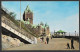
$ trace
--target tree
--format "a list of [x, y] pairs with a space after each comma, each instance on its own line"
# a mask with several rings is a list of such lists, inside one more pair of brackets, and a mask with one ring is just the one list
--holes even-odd
[[16, 14], [14, 12], [10, 12], [9, 15], [13, 18], [15, 19], [16, 18]]

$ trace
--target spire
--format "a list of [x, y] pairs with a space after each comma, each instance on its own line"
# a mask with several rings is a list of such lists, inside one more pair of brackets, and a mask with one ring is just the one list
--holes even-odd
[[39, 24], [43, 26], [44, 25], [42, 21], [41, 23]]
[[46, 28], [47, 24], [47, 22], [45, 25]]
[[45, 27], [49, 27], [49, 26], [46, 22]]
[[28, 4], [26, 10], [30, 10], [29, 6]]
[[25, 12], [32, 12], [29, 7], [29, 5], [27, 5]]

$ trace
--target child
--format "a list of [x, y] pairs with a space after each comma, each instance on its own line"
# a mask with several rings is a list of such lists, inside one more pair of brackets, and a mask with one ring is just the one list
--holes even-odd
[[46, 45], [46, 40], [45, 43]]
[[67, 49], [70, 49], [69, 43], [67, 43]]

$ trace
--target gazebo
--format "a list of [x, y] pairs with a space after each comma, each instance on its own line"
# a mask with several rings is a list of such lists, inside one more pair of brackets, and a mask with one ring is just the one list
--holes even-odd
[[56, 32], [54, 32], [54, 36], [65, 36], [66, 32], [61, 30], [60, 30]]

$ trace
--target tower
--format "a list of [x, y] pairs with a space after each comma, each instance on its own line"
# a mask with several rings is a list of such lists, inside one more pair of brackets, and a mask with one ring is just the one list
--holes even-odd
[[38, 25], [38, 31], [40, 35], [42, 34], [42, 30], [41, 25]]
[[47, 30], [47, 34], [48, 36], [50, 32], [49, 27], [48, 25]]
[[33, 13], [30, 9], [28, 5], [24, 12], [23, 16], [23, 20], [25, 21], [29, 21], [27, 20], [30, 19], [30, 24], [33, 24]]
[[50, 32], [49, 27], [47, 24], [48, 23], [45, 24], [46, 30], [46, 35], [49, 35]]

